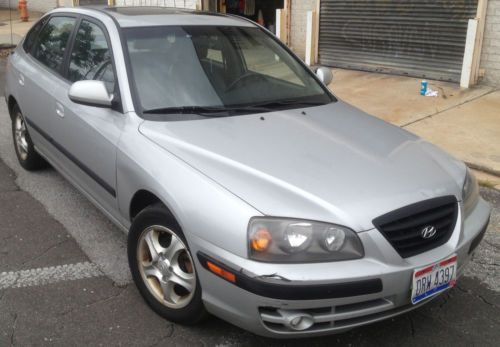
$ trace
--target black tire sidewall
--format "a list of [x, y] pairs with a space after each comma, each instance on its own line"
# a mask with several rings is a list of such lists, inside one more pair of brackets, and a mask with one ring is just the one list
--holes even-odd
[[27, 128], [25, 137], [28, 145], [28, 149], [26, 159], [23, 159], [19, 151], [16, 141], [15, 126], [17, 117], [22, 117], [26, 127], [27, 127], [26, 121], [18, 106], [14, 105], [12, 112], [13, 117], [12, 120], [12, 133], [14, 144], [15, 152], [19, 162], [22, 167], [27, 170], [30, 171], [36, 170], [45, 167], [45, 161], [38, 153], [35, 149]]
[[196, 278], [196, 286], [194, 295], [190, 303], [182, 308], [178, 309], [169, 308], [161, 303], [157, 299], [149, 290], [143, 280], [138, 267], [137, 254], [137, 250], [139, 239], [144, 230], [151, 226], [156, 225], [162, 226], [168, 228], [181, 238], [190, 253], [193, 260], [193, 266], [195, 266], [194, 258], [189, 249], [188, 243], [179, 226], [169, 215], [168, 211], [161, 205], [153, 205], [140, 212], [134, 220], [130, 228], [127, 246], [129, 266], [132, 274], [133, 279], [139, 291], [147, 303], [156, 313], [170, 321], [187, 325], [192, 325], [197, 323], [205, 317], [206, 313], [202, 300], [202, 292], [201, 287], [197, 273], [198, 269], [195, 268]]

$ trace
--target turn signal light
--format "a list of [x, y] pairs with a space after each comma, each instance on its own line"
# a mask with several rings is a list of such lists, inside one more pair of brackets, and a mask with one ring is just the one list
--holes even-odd
[[262, 252], [268, 249], [272, 240], [272, 237], [268, 230], [264, 228], [262, 228], [257, 230], [253, 236], [251, 241], [251, 245], [252, 249], [258, 252]]
[[209, 270], [215, 274], [225, 279], [230, 282], [235, 283], [236, 281], [236, 276], [232, 273], [223, 269], [220, 267], [209, 261], [207, 261], [207, 265]]

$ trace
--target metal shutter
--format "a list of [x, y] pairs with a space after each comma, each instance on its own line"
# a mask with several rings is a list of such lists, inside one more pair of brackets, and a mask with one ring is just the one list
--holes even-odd
[[79, 4], [80, 6], [97, 5], [107, 5], [108, 3], [108, 1], [106, 0], [79, 0]]
[[321, 0], [320, 16], [319, 59], [320, 64], [336, 67], [405, 75], [458, 82], [460, 78], [468, 23], [468, 19], [476, 17], [477, 0], [413, 0], [407, 1], [385, 0], [355, 0], [351, 1], [331, 0]]

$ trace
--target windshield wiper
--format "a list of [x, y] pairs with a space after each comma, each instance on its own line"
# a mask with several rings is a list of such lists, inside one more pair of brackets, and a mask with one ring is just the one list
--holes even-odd
[[192, 114], [208, 117], [221, 117], [230, 115], [256, 113], [268, 112], [276, 109], [285, 108], [289, 106], [317, 106], [324, 105], [324, 102], [295, 100], [293, 99], [287, 99], [289, 100], [272, 101], [244, 106], [227, 106], [229, 107], [221, 106], [192, 106], [170, 107], [150, 109], [142, 111], [145, 114]]
[[265, 102], [257, 104], [251, 105], [254, 107], [264, 107], [269, 109], [273, 109], [278, 108], [290, 106], [318, 106], [326, 104], [324, 103], [326, 102], [310, 101], [305, 101], [299, 100], [290, 99], [286, 100], [274, 101]]
[[225, 108], [221, 107], [210, 107], [188, 106], [183, 106], [179, 107], [168, 107], [151, 109], [142, 111], [146, 114], [188, 114], [209, 113], [214, 112], [216, 113], [225, 111]]
[[189, 106], [184, 106], [180, 107], [171, 107], [151, 109], [143, 111], [144, 114], [193, 114], [210, 117], [222, 116], [245, 113], [252, 113], [265, 112], [269, 110], [268, 108], [264, 107], [247, 106], [243, 107], [216, 107], [218, 106], [211, 107]]

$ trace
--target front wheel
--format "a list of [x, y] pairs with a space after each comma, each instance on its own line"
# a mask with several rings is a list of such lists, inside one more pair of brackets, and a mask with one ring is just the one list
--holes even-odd
[[25, 120], [18, 106], [17, 105], [13, 107], [12, 133], [17, 157], [20, 164], [23, 168], [29, 171], [34, 171], [46, 167], [47, 163], [36, 151], [28, 131]]
[[196, 324], [205, 317], [206, 313], [201, 297], [201, 287], [197, 277], [194, 262], [186, 241], [178, 225], [169, 217], [169, 213], [163, 205], [158, 204], [147, 208], [138, 214], [132, 224], [128, 238], [128, 254], [129, 264], [134, 281], [143, 297], [152, 309], [161, 316], [171, 321], [183, 324]]

